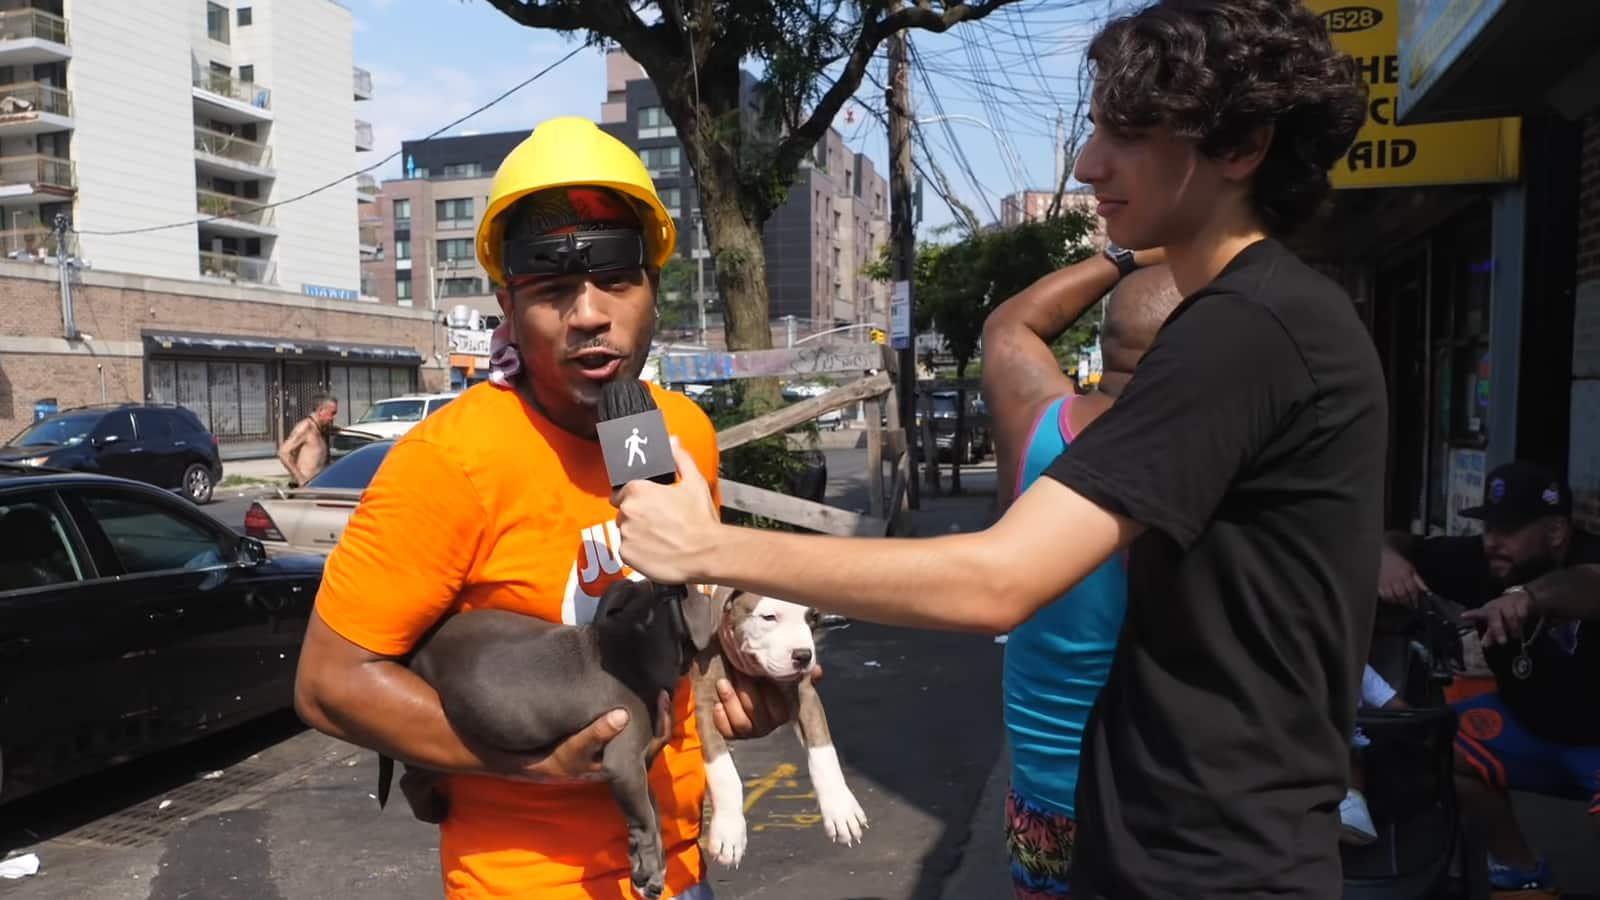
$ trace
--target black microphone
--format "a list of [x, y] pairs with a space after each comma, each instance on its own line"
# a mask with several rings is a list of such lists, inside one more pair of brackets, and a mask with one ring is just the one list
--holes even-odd
[[664, 418], [648, 389], [639, 380], [623, 378], [605, 383], [602, 388], [597, 431], [610, 481], [613, 488], [641, 478], [669, 485], [676, 480], [676, 467]]
[[[611, 485], [615, 488], [634, 480], [646, 479], [665, 484], [676, 481], [676, 465], [672, 454], [664, 418], [648, 389], [636, 379], [617, 379], [603, 384], [597, 429]], [[682, 634], [689, 634], [681, 603], [688, 596], [685, 585], [652, 584], [657, 600], [676, 600], [668, 606]]]

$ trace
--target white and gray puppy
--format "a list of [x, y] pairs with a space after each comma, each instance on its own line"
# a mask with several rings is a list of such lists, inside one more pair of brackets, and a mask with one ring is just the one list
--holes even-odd
[[718, 697], [715, 685], [732, 667], [749, 676], [778, 682], [788, 690], [791, 708], [796, 710], [796, 731], [807, 752], [807, 763], [826, 833], [834, 841], [850, 846], [860, 841], [868, 823], [866, 816], [846, 782], [831, 738], [822, 704], [810, 677], [817, 663], [815, 629], [820, 619], [814, 611], [799, 604], [724, 587], [702, 587], [722, 610], [719, 638], [700, 654], [694, 673], [697, 723], [703, 746], [712, 811], [706, 847], [720, 865], [737, 867], [747, 847], [742, 781], [713, 717]]

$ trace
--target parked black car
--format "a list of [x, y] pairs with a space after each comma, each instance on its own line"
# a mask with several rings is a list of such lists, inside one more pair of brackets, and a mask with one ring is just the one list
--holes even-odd
[[[966, 432], [959, 456], [952, 452], [956, 441], [957, 409], [960, 393], [954, 390], [932, 391], [931, 400], [934, 438], [940, 458], [956, 458], [965, 464], [976, 463], [993, 452], [993, 441], [988, 411], [977, 391], [967, 391], [967, 404], [962, 423]], [[923, 420], [923, 411], [919, 401], [916, 412], [916, 425], [920, 430]], [[921, 457], [920, 444], [915, 456]]]
[[268, 560], [260, 541], [240, 536], [172, 494], [132, 481], [0, 463], [0, 768], [0, 804], [106, 766], [290, 706], [299, 650], [323, 568], [321, 555], [279, 554]]
[[175, 405], [128, 404], [75, 408], [55, 413], [31, 425], [0, 449], [0, 462], [13, 462], [39, 467], [95, 473], [132, 479], [179, 492], [195, 503], [208, 503], [223, 473], [217, 441], [192, 411]]

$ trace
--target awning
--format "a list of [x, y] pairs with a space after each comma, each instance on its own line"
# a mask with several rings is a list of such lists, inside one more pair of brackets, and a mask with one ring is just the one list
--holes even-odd
[[1417, 0], [1400, 4], [1399, 91], [1398, 113], [1401, 124], [1524, 115], [1551, 109], [1571, 119], [1600, 104], [1600, 2], [1587, 0]]
[[407, 365], [421, 365], [425, 357], [412, 347], [277, 338], [245, 335], [227, 335], [146, 331], [143, 335], [146, 354], [211, 355], [243, 356], [259, 358], [379, 362]]

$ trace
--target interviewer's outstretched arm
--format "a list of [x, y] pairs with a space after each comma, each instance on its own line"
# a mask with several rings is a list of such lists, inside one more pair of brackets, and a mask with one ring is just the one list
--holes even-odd
[[[789, 534], [721, 525], [692, 460], [676, 446], [682, 480], [671, 486], [634, 482], [617, 492], [623, 562], [651, 578], [666, 583], [714, 583], [775, 596], [853, 618], [900, 626], [996, 633], [1007, 631], [1082, 579], [1140, 532], [1136, 523], [1101, 509], [1057, 482], [1042, 478], [1019, 498], [997, 524], [980, 532], [923, 539], [868, 539]], [[1071, 522], [1072, 541], [1061, 540], [1063, 522]]]

